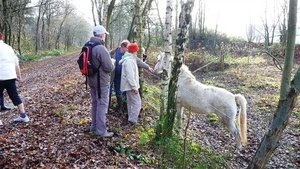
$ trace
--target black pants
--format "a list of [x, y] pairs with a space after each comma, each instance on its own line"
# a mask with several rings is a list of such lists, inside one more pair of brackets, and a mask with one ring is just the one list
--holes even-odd
[[5, 88], [7, 92], [9, 96], [9, 97], [15, 106], [16, 106], [22, 103], [22, 101], [18, 94], [16, 86], [16, 79], [12, 79], [8, 80], [0, 80], [0, 99], [2, 98], [3, 100], [3, 92]]

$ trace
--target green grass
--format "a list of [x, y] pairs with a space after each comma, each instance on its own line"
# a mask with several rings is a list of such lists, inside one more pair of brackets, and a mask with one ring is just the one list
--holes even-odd
[[[165, 146], [161, 145], [161, 151], [162, 157], [160, 165], [161, 165], [161, 168], [188, 168], [209, 169], [222, 168], [226, 168], [229, 166], [226, 166], [226, 161], [229, 157], [227, 155], [223, 156], [218, 154], [218, 153], [211, 149], [209, 149], [193, 142], [191, 140], [187, 140], [186, 145], [186, 149], [184, 153], [182, 140], [178, 137], [171, 137], [173, 138], [167, 140]], [[185, 163], [183, 163], [183, 159], [185, 156]]]

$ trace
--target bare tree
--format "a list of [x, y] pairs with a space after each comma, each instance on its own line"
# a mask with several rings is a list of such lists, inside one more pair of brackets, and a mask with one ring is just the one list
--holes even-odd
[[175, 115], [177, 111], [176, 110], [176, 100], [175, 93], [177, 89], [177, 87], [178, 77], [184, 56], [184, 45], [186, 42], [186, 36], [190, 22], [191, 22], [191, 14], [194, 4], [194, 0], [187, 0], [186, 2], [181, 5], [181, 11], [179, 17], [179, 30], [178, 36], [176, 40], [176, 44], [174, 60], [174, 65], [172, 65], [172, 70], [169, 83], [168, 86], [168, 99], [165, 117], [160, 117], [162, 118], [164, 122], [163, 123], [162, 130], [160, 131], [164, 131], [164, 135], [157, 135], [157, 138], [160, 139], [164, 140], [171, 137], [174, 124]]
[[[146, 30], [147, 25], [149, 25], [149, 18], [148, 16], [149, 12], [151, 9], [152, 4], [153, 0], [146, 0], [142, 14], [142, 28], [144, 33], [145, 28]], [[144, 40], [143, 42], [143, 46], [145, 47], [145, 54], [146, 54], [148, 49], [150, 45], [150, 39], [149, 37], [149, 42], [148, 40], [146, 44]], [[148, 36], [150, 36], [150, 32], [149, 31]], [[143, 39], [145, 39], [144, 37]]]
[[254, 42], [255, 38], [255, 26], [253, 24], [249, 24], [246, 30], [247, 39], [248, 43], [250, 43]]
[[103, 17], [98, 19], [101, 20], [100, 24], [107, 28], [107, 21], [106, 23], [107, 19], [108, 3], [108, 0], [103, 0], [102, 7], [103, 11], [102, 9], [102, 13]]
[[95, 8], [97, 8], [97, 4], [96, 6], [97, 2], [98, 1], [91, 0], [92, 12], [92, 14], [94, 25], [98, 25], [97, 24], [95, 13]]
[[[165, 27], [163, 25], [163, 24], [161, 16], [159, 10], [159, 6], [158, 2], [159, 4], [158, 0], [155, 0], [156, 8], [158, 14], [158, 18], [161, 28]], [[160, 32], [161, 34], [160, 35], [162, 39], [164, 36], [162, 31]]]
[[[165, 27], [165, 33], [164, 42], [165, 40], [164, 47], [165, 51], [164, 52], [165, 56], [163, 61], [164, 67], [163, 73], [162, 76], [161, 90], [161, 94], [160, 99], [161, 97], [160, 112], [160, 120], [164, 121], [162, 120], [167, 117], [166, 116], [167, 112], [168, 95], [169, 91], [168, 87], [171, 76], [171, 62], [172, 42], [172, 13], [173, 9], [172, 0], [167, 0], [166, 12]], [[158, 137], [162, 131], [163, 125], [162, 127], [160, 122], [157, 126], [157, 128], [156, 133]]]
[[38, 14], [36, 18], [37, 18], [36, 22], [35, 37], [35, 54], [37, 54], [38, 49], [40, 45], [39, 46], [40, 42], [39, 30], [40, 28], [40, 23], [42, 15], [42, 7], [44, 4], [44, 0], [40, 0], [39, 3], [38, 10]]
[[[111, 26], [110, 24], [112, 15], [116, 0], [111, 0], [109, 5], [107, 11], [105, 22], [106, 22], [105, 25], [106, 29], [109, 30], [110, 30], [110, 26]], [[112, 39], [109, 35], [106, 40], [107, 41], [106, 46], [108, 46], [112, 40]], [[103, 20], [104, 22], [104, 19]]]
[[[269, 7], [268, 1], [266, 0], [265, 1], [265, 5], [266, 7], [264, 13], [264, 18], [260, 19], [262, 20], [262, 27], [260, 30], [257, 26], [256, 28], [256, 32], [260, 34], [259, 36], [263, 36], [266, 50], [270, 45], [272, 45], [273, 44], [275, 36], [275, 33], [277, 29], [280, 18], [281, 17], [278, 17], [276, 13], [277, 13], [278, 9], [276, 9], [276, 5], [273, 6], [273, 12], [270, 12]], [[256, 36], [258, 35], [257, 33]]]
[[0, 14], [1, 12], [0, 19], [0, 29], [4, 35], [4, 41], [12, 46], [17, 49], [19, 53], [22, 53], [21, 46], [22, 45], [21, 36], [24, 31], [24, 27], [26, 19], [26, 15], [29, 14], [30, 9], [26, 6], [31, 2], [28, 0], [11, 0], [9, 1], [5, 0], [1, 0], [0, 3]]
[[[104, 24], [102, 22], [103, 20], [101, 19], [105, 18], [103, 16], [102, 10], [103, 12], [103, 4], [106, 2], [103, 2], [108, 0], [91, 0], [92, 6], [92, 13], [94, 24], [95, 25], [102, 24], [100, 25]], [[106, 7], [105, 5], [104, 8]], [[97, 20], [98, 17], [98, 22]]]
[[287, 25], [288, 8], [288, 4], [287, 0], [284, 0], [284, 2], [281, 7], [282, 9], [281, 18], [281, 22], [279, 24], [280, 39], [280, 43], [282, 48], [283, 53], [285, 53], [285, 48], [287, 36], [286, 33], [287, 35], [287, 28], [286, 23]]
[[277, 109], [271, 122], [269, 128], [267, 132], [264, 136], [253, 158], [248, 167], [248, 169], [253, 169], [251, 168], [260, 169], [264, 169], [268, 161], [272, 154], [278, 146], [279, 141], [291, 115], [296, 103], [300, 88], [300, 67], [297, 71], [292, 82], [290, 82], [291, 74], [295, 49], [296, 26], [297, 20], [297, 6], [298, 0], [290, 0], [289, 5], [289, 11], [288, 28], [287, 47], [285, 55], [285, 60], [283, 73], [281, 82], [280, 97]]
[[74, 8], [72, 5], [67, 2], [62, 6], [64, 6], [63, 9], [64, 10], [63, 14], [62, 19], [60, 22], [57, 32], [57, 34], [55, 42], [55, 48], [58, 49], [59, 49], [60, 39], [64, 23], [65, 23], [68, 16], [71, 16], [69, 15], [73, 12]]

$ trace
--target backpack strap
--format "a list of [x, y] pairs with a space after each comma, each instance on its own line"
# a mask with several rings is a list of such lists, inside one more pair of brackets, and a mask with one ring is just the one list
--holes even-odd
[[98, 97], [101, 98], [101, 93], [100, 80], [100, 72], [99, 74], [100, 70], [99, 72], [100, 65], [99, 64], [97, 75], [97, 81], [98, 93]]
[[[92, 54], [92, 50], [95, 46], [100, 45], [102, 44], [100, 42], [96, 42], [94, 43], [89, 41], [87, 44], [91, 46], [90, 51], [90, 53], [88, 57], [90, 58], [88, 58], [93, 65], [95, 65], [94, 58], [93, 60]], [[99, 63], [99, 67], [97, 68], [100, 68], [101, 63]]]

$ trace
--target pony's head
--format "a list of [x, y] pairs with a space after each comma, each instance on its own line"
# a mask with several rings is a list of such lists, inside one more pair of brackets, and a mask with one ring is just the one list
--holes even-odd
[[182, 64], [181, 68], [180, 69], [180, 74], [182, 77], [186, 77], [194, 79], [197, 79], [195, 77], [189, 69], [185, 64]]
[[161, 74], [163, 71], [163, 60], [165, 55], [164, 52], [160, 52], [160, 53], [157, 57], [157, 62], [154, 68], [154, 72], [157, 74]]
[[[154, 68], [154, 72], [157, 74], [161, 74], [163, 71], [165, 65], [164, 64], [165, 53], [164, 52], [160, 52], [160, 53], [157, 57], [157, 62]], [[173, 59], [173, 56], [171, 56], [171, 60], [170, 61], [174, 60]]]

